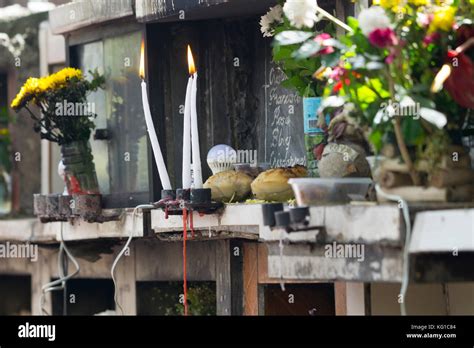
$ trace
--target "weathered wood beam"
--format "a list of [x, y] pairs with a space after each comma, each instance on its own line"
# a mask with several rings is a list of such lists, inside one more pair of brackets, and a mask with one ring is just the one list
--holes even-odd
[[141, 22], [156, 21], [165, 21], [188, 20], [206, 19], [224, 17], [230, 17], [259, 14], [265, 13], [269, 7], [276, 4], [276, 0], [136, 0], [136, 14], [137, 20]]
[[216, 256], [216, 285], [217, 315], [243, 315], [243, 276], [242, 272], [243, 260], [243, 255], [242, 242], [237, 240], [217, 241]]

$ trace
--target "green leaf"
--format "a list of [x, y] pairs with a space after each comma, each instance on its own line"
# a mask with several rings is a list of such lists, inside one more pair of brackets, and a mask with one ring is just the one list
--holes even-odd
[[275, 36], [275, 40], [278, 44], [283, 46], [301, 43], [313, 36], [313, 33], [304, 31], [285, 31], [281, 33], [280, 33]]
[[376, 150], [376, 152], [378, 152], [382, 149], [383, 145], [383, 140], [382, 142], [383, 135], [382, 131], [378, 129], [373, 131], [372, 132], [369, 136], [369, 140], [374, 146]]
[[358, 21], [355, 17], [349, 16], [348, 16], [346, 20], [348, 26], [355, 30], [359, 27], [359, 25]]
[[424, 133], [422, 128], [420, 122], [411, 117], [404, 117], [402, 124], [402, 130], [403, 136], [408, 146], [409, 145], [417, 145], [422, 143]]
[[320, 44], [312, 40], [305, 42], [298, 50], [294, 52], [292, 56], [297, 59], [303, 59], [308, 58], [316, 54], [322, 48]]
[[321, 62], [323, 66], [329, 67], [333, 67], [337, 65], [339, 63], [341, 54], [337, 51], [334, 52], [330, 54], [324, 55], [321, 56]]
[[290, 58], [293, 51], [293, 50], [291, 47], [275, 45], [273, 48], [273, 56], [274, 60], [279, 61], [281, 60]]

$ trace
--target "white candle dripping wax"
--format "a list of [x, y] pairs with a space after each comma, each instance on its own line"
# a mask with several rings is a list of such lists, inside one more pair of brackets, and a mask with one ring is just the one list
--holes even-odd
[[142, 42], [141, 50], [140, 69], [140, 75], [142, 79], [141, 85], [142, 95], [142, 101], [147, 129], [151, 144], [160, 179], [163, 189], [170, 190], [172, 189], [169, 177], [164, 160], [158, 140], [154, 126], [149, 105], [147, 93], [147, 86], [144, 80], [144, 42]]

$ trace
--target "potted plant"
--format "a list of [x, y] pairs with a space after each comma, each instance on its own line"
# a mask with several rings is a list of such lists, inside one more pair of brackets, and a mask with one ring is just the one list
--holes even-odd
[[[374, 2], [375, 6], [362, 10], [358, 18], [348, 18], [349, 28], [344, 36], [317, 42], [314, 34], [308, 37], [295, 30], [285, 33], [286, 37], [298, 37], [292, 50], [303, 52], [298, 56], [302, 59], [321, 59], [321, 65], [317, 67], [315, 76], [325, 79], [323, 96], [325, 100], [319, 110], [321, 114], [332, 113], [339, 122], [328, 126], [330, 136], [336, 138], [351, 125], [358, 125], [370, 142], [375, 153], [382, 153], [393, 158], [382, 171], [378, 181], [392, 192], [407, 196], [408, 200], [459, 200], [472, 199], [473, 176], [468, 153], [462, 146], [460, 133], [474, 106], [474, 70], [472, 60], [474, 56], [474, 27], [471, 20], [474, 10], [472, 0], [455, 1], [405, 0], [379, 0]], [[322, 49], [329, 50], [333, 59], [323, 59], [319, 58]], [[410, 190], [393, 189], [410, 185]], [[424, 190], [428, 185], [433, 189]]]
[[94, 106], [88, 103], [86, 98], [89, 93], [103, 87], [105, 81], [103, 76], [95, 72], [91, 72], [92, 77], [90, 81], [85, 78], [81, 70], [69, 67], [45, 77], [39, 78], [30, 77], [24, 84], [10, 105], [15, 111], [26, 110], [34, 121], [34, 130], [40, 134], [41, 139], [46, 139], [59, 144], [61, 148], [62, 161], [64, 165], [64, 177], [69, 195], [99, 194], [99, 188], [89, 141], [94, 124], [92, 119], [96, 116]]

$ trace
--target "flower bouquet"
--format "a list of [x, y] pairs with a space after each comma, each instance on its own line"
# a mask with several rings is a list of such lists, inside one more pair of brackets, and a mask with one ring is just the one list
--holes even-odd
[[[324, 33], [299, 30], [296, 26], [275, 36], [278, 45], [291, 47], [291, 55], [296, 58], [313, 60], [318, 63], [311, 78], [324, 80], [323, 101], [318, 110], [318, 122], [327, 129], [329, 139], [338, 144], [345, 144], [355, 137], [365, 137], [370, 141], [372, 151], [391, 159], [384, 162], [377, 180], [388, 191], [395, 193], [408, 193], [408, 200], [472, 200], [474, 177], [468, 152], [462, 145], [463, 134], [474, 107], [474, 24], [474, 0], [375, 0], [373, 6], [360, 12], [358, 19], [349, 17], [347, 32], [336, 39]], [[329, 124], [320, 116], [330, 114]], [[291, 43], [284, 40], [292, 37]], [[410, 190], [400, 189], [409, 186]]]
[[98, 184], [89, 141], [94, 124], [92, 120], [96, 115], [94, 105], [88, 104], [86, 98], [89, 93], [103, 87], [104, 77], [95, 72], [91, 73], [92, 77], [91, 81], [86, 80], [80, 70], [72, 68], [65, 68], [60, 71], [45, 77], [39, 78], [30, 77], [24, 84], [10, 105], [15, 111], [26, 110], [34, 121], [34, 130], [40, 134], [41, 139], [45, 139], [60, 144], [67, 190], [69, 194], [95, 194], [99, 192]]
[[[267, 14], [262, 17], [260, 23], [263, 36], [268, 37], [275, 37], [273, 47], [273, 59], [288, 78], [282, 83], [283, 87], [295, 89], [303, 99], [304, 126], [307, 167], [309, 176], [319, 176], [317, 163], [320, 157], [317, 151], [328, 141], [324, 130], [315, 122], [317, 118], [316, 111], [321, 103], [321, 97], [324, 90], [324, 81], [313, 77], [314, 73], [323, 63], [334, 58], [332, 47], [322, 47], [318, 54], [307, 56], [304, 52], [313, 45], [320, 45], [331, 37], [330, 33], [336, 32], [332, 21], [322, 20], [326, 15], [340, 23], [336, 18], [319, 8], [315, 0], [290, 0], [284, 1], [269, 10]], [[313, 32], [324, 30], [325, 32], [316, 36]], [[299, 45], [305, 40], [306, 45]]]

